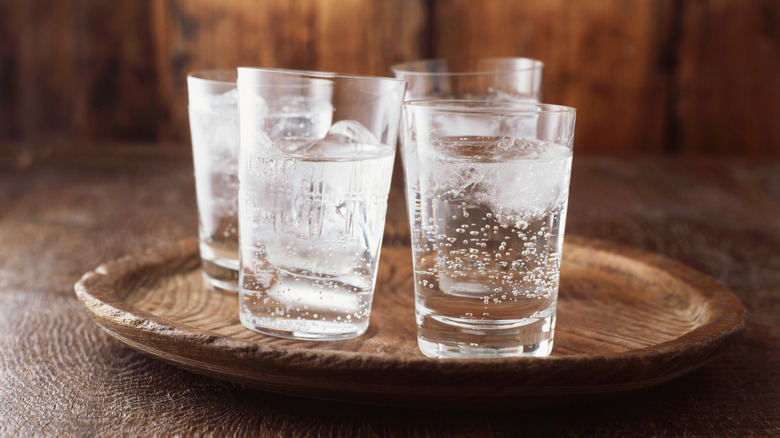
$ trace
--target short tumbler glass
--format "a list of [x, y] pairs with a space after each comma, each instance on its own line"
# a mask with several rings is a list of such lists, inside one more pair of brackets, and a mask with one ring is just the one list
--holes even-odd
[[[391, 69], [396, 78], [407, 80], [406, 100], [436, 100], [451, 99], [484, 100], [500, 102], [514, 101], [529, 102], [540, 102], [542, 91], [543, 63], [536, 59], [517, 57], [455, 57], [414, 60], [393, 65]], [[407, 204], [407, 210], [410, 214], [414, 210], [415, 194], [405, 192]], [[404, 163], [404, 152], [403, 136], [401, 136], [399, 149]]]
[[240, 318], [243, 325], [255, 331], [287, 338], [318, 340], [344, 339], [359, 336], [367, 330], [381, 246], [405, 82], [390, 78], [347, 76], [325, 73], [253, 68], [238, 68], [240, 126], [239, 193], [240, 241]]
[[390, 67], [395, 77], [407, 81], [406, 100], [435, 99], [459, 99], [505, 101], [527, 101], [540, 102], [543, 70], [543, 62], [534, 59], [515, 57], [455, 57], [417, 60], [397, 64]]
[[410, 217], [413, 256], [418, 344], [424, 354], [431, 357], [474, 358], [517, 356], [547, 356], [552, 350], [561, 257], [568, 197], [576, 110], [568, 107], [535, 103], [451, 100], [405, 102], [403, 137], [407, 192], [414, 200]]
[[234, 293], [238, 291], [238, 210], [237, 206], [238, 186], [238, 155], [239, 149], [236, 70], [208, 70], [190, 73], [187, 77], [189, 104], [189, 115], [199, 218], [199, 239], [204, 281], [205, 285], [212, 290]]

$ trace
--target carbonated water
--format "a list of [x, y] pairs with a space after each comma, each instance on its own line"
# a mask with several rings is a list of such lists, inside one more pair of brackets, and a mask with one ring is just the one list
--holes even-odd
[[538, 140], [482, 137], [444, 138], [418, 151], [419, 190], [411, 192], [413, 219], [413, 245], [419, 346], [428, 356], [491, 357], [520, 354], [529, 355], [548, 355], [551, 349], [555, 319], [555, 310], [571, 163], [571, 150], [567, 147]]
[[238, 122], [236, 89], [214, 97], [209, 101], [190, 105], [189, 115], [192, 138], [194, 166], [199, 217], [199, 231], [200, 251], [203, 267], [204, 283], [210, 288], [222, 291], [236, 292], [238, 288], [238, 211], [237, 206], [238, 184], [237, 172], [238, 158]]
[[273, 141], [274, 154], [242, 164], [241, 171], [241, 217], [253, 219], [241, 224], [240, 316], [243, 324], [258, 331], [285, 337], [319, 339], [335, 339], [353, 337], [365, 332], [368, 326], [375, 275], [378, 264], [394, 155], [394, 147], [357, 142], [371, 138], [362, 135], [365, 128], [355, 123], [337, 122], [323, 140], [315, 141], [295, 139]]

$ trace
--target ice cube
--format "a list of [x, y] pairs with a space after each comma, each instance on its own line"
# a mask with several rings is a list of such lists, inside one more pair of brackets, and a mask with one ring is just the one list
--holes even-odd
[[333, 108], [329, 100], [317, 99], [297, 95], [299, 96], [284, 96], [275, 100], [269, 101], [265, 126], [265, 132], [271, 139], [290, 138], [297, 138], [315, 140], [325, 136], [332, 121]]
[[235, 175], [237, 162], [239, 140], [238, 135], [238, 121], [234, 102], [233, 106], [219, 112], [207, 111], [193, 107], [189, 107], [189, 112], [193, 149], [193, 156], [195, 175], [199, 178], [211, 178], [211, 174]]
[[375, 233], [383, 230], [373, 230], [372, 225], [377, 223], [377, 214], [385, 208], [380, 203], [378, 193], [386, 194], [392, 170], [392, 155], [384, 166], [378, 168], [364, 162], [312, 160], [281, 160], [280, 168], [268, 170], [272, 177], [267, 180], [271, 186], [269, 198], [274, 211], [272, 219], [273, 232], [264, 237], [269, 261], [276, 266], [291, 271], [308, 271], [313, 275], [340, 276], [364, 266], [375, 252], [378, 242]]
[[552, 143], [526, 139], [514, 140], [512, 147], [508, 148], [507, 154], [512, 153], [511, 157], [490, 163], [478, 163], [482, 167], [481, 172], [486, 175], [475, 194], [478, 202], [488, 206], [495, 214], [501, 224], [512, 225], [520, 221], [529, 222], [547, 215], [561, 207], [568, 197], [568, 185], [571, 163], [571, 152], [567, 147]]
[[514, 159], [527, 159], [534, 160], [539, 159], [545, 156], [549, 158], [553, 157], [554, 152], [549, 142], [534, 140], [526, 138], [501, 137], [493, 148], [499, 158]]
[[421, 154], [422, 166], [436, 171], [427, 172], [427, 177], [420, 180], [423, 191], [435, 194], [442, 199], [458, 199], [469, 204], [483, 205], [490, 209], [502, 224], [514, 225], [519, 221], [529, 221], [540, 218], [561, 207], [568, 196], [568, 184], [571, 162], [571, 151], [565, 146], [533, 139], [517, 139], [510, 137], [483, 137], [469, 138], [465, 137], [447, 142], [447, 147], [438, 146], [434, 155]]
[[343, 143], [354, 144], [361, 144], [376, 145], [380, 143], [371, 131], [370, 131], [359, 122], [352, 120], [343, 120], [335, 123], [330, 129], [327, 135]]
[[237, 89], [234, 88], [222, 94], [214, 96], [209, 102], [210, 109], [214, 111], [224, 111], [237, 112], [238, 93]]
[[324, 138], [300, 147], [297, 152], [306, 154], [311, 157], [336, 159], [347, 158], [373, 157], [392, 153], [392, 147], [385, 145], [381, 145], [373, 133], [358, 122], [353, 120], [343, 120], [335, 123]]
[[[474, 113], [445, 112], [434, 115], [431, 124], [432, 128], [430, 133], [434, 137], [472, 137], [479, 136], [483, 137], [510, 136], [515, 138], [532, 137], [537, 137], [540, 129], [539, 124], [539, 115], [535, 106], [530, 105], [519, 97], [506, 95], [495, 99], [508, 99], [494, 102], [495, 110], [484, 114]], [[463, 109], [469, 109], [468, 104]], [[505, 116], [500, 113], [506, 111]]]
[[190, 94], [189, 108], [203, 112], [223, 112], [236, 113], [237, 111], [238, 94], [237, 89], [234, 88], [223, 93], [214, 95], [203, 93]]

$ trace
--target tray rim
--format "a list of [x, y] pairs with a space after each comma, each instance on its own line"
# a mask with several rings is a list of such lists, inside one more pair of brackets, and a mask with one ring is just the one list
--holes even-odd
[[[77, 296], [101, 328], [122, 342], [142, 352], [197, 372], [201, 368], [181, 362], [187, 355], [178, 355], [178, 362], [148, 351], [150, 343], [139, 343], [148, 349], [139, 348], [133, 340], [117, 332], [117, 328], [142, 332], [161, 341], [168, 340], [173, 344], [191, 344], [193, 336], [199, 337], [208, 350], [247, 360], [261, 360], [274, 366], [289, 366], [288, 359], [293, 357], [303, 361], [319, 361], [317, 370], [338, 372], [347, 371], [396, 372], [413, 371], [449, 375], [467, 375], [489, 365], [492, 373], [516, 373], [520, 370], [556, 369], [560, 371], [572, 367], [597, 370], [606, 362], [620, 360], [625, 367], [646, 362], [668, 363], [681, 356], [703, 356], [705, 360], [693, 361], [689, 366], [663, 376], [646, 376], [647, 386], [673, 379], [705, 364], [745, 327], [745, 310], [739, 299], [719, 281], [668, 257], [602, 240], [566, 235], [566, 244], [604, 252], [671, 273], [673, 277], [689, 285], [702, 295], [713, 309], [732, 309], [728, 312], [722, 311], [699, 326], [674, 339], [642, 348], [613, 353], [556, 355], [539, 358], [457, 359], [440, 360], [422, 356], [404, 357], [383, 353], [312, 349], [287, 346], [271, 346], [207, 331], [182, 323], [173, 323], [165, 317], [149, 313], [132, 305], [112, 291], [112, 281], [145, 266], [152, 266], [183, 252], [187, 254], [180, 266], [195, 269], [200, 265], [197, 238], [189, 238], [111, 260], [84, 274], [74, 287]], [[633, 388], [644, 380], [601, 385], [599, 392], [620, 391], [627, 385]], [[578, 386], [559, 386], [555, 388], [586, 389]], [[209, 375], [226, 380], [232, 380], [217, 373]]]

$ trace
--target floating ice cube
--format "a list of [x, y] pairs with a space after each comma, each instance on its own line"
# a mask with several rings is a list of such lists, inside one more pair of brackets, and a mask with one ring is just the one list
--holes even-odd
[[497, 143], [497, 148], [503, 149], [501, 155], [503, 159], [499, 162], [487, 164], [483, 170], [487, 175], [481, 184], [481, 188], [476, 197], [482, 203], [489, 206], [501, 223], [512, 225], [519, 221], [529, 221], [540, 218], [560, 208], [568, 197], [568, 185], [571, 162], [571, 151], [565, 146], [542, 141], [526, 139], [504, 139]]
[[289, 138], [298, 138], [314, 140], [321, 138], [327, 133], [332, 121], [333, 108], [329, 100], [311, 98], [304, 96], [284, 96], [275, 100], [269, 101], [264, 132], [272, 139]]
[[511, 117], [505, 118], [501, 120], [500, 132], [510, 135], [517, 138], [533, 138], [539, 135], [539, 115], [535, 113], [530, 113], [523, 116]]
[[[423, 136], [442, 137], [475, 137], [508, 136], [516, 138], [530, 137], [528, 138], [538, 137], [541, 128], [539, 124], [540, 120], [537, 107], [527, 104], [534, 99], [525, 99], [521, 96], [513, 95], [496, 91], [488, 95], [490, 101], [494, 102], [493, 106], [495, 110], [484, 114], [465, 112], [444, 112], [433, 115], [430, 125], [430, 132], [423, 132]], [[470, 107], [466, 103], [462, 108], [466, 110]]]
[[362, 144], [377, 145], [379, 142], [372, 132], [367, 129], [359, 122], [352, 120], [343, 120], [335, 123], [330, 129], [327, 136], [346, 144]]
[[304, 145], [295, 151], [299, 153], [304, 153], [315, 158], [330, 158], [334, 159], [349, 158], [357, 159], [363, 157], [373, 157], [392, 153], [392, 147], [385, 145], [381, 145], [373, 133], [358, 122], [353, 120], [343, 120], [335, 123], [323, 139]]
[[198, 111], [207, 112], [229, 112], [233, 114], [237, 112], [238, 94], [237, 89], [232, 89], [220, 94], [215, 94], [195, 93], [190, 95], [189, 107]]
[[312, 143], [326, 135], [331, 124], [333, 108], [328, 99], [316, 99], [298, 95], [294, 96], [285, 96], [274, 99], [265, 99], [259, 94], [253, 95], [248, 93], [242, 96], [241, 107], [241, 140], [243, 148], [258, 156], [268, 155], [273, 153], [292, 154], [300, 152]]
[[237, 112], [238, 93], [237, 89], [232, 89], [220, 95], [213, 96], [209, 101], [209, 108], [214, 111], [226, 111]]
[[376, 233], [382, 233], [381, 220], [384, 214], [384, 205], [392, 171], [392, 155], [375, 160], [350, 161], [346, 160], [305, 160], [291, 159], [277, 160], [273, 168], [267, 168], [265, 186], [270, 186], [267, 197], [270, 203], [271, 213], [269, 217], [274, 232], [264, 235], [263, 240], [268, 252], [268, 260], [274, 265], [290, 271], [308, 271], [312, 274], [335, 276], [362, 269], [377, 251], [378, 240]]
[[193, 150], [193, 157], [195, 174], [199, 178], [211, 178], [211, 174], [235, 175], [238, 153], [238, 121], [234, 102], [233, 106], [223, 111], [216, 112], [194, 107], [189, 107], [189, 113]]
[[510, 225], [522, 221], [529, 222], [543, 217], [562, 207], [568, 197], [568, 184], [570, 172], [571, 160], [569, 155], [560, 159], [536, 159], [515, 167], [511, 165], [497, 172], [494, 186], [487, 190], [484, 203], [490, 206], [501, 223]]
[[427, 168], [436, 169], [423, 183], [434, 193], [443, 198], [463, 200], [462, 202], [485, 205], [496, 215], [496, 219], [503, 224], [514, 225], [518, 222], [538, 219], [561, 207], [567, 198], [571, 161], [571, 151], [565, 146], [531, 139], [497, 138], [481, 138], [473, 140], [463, 138], [454, 146], [468, 152], [454, 157], [452, 150], [440, 150], [436, 156], [425, 158]]
[[555, 146], [548, 142], [523, 138], [502, 137], [497, 142], [494, 149], [503, 157], [510, 159], [527, 159], [531, 160], [564, 158], [557, 156]]

